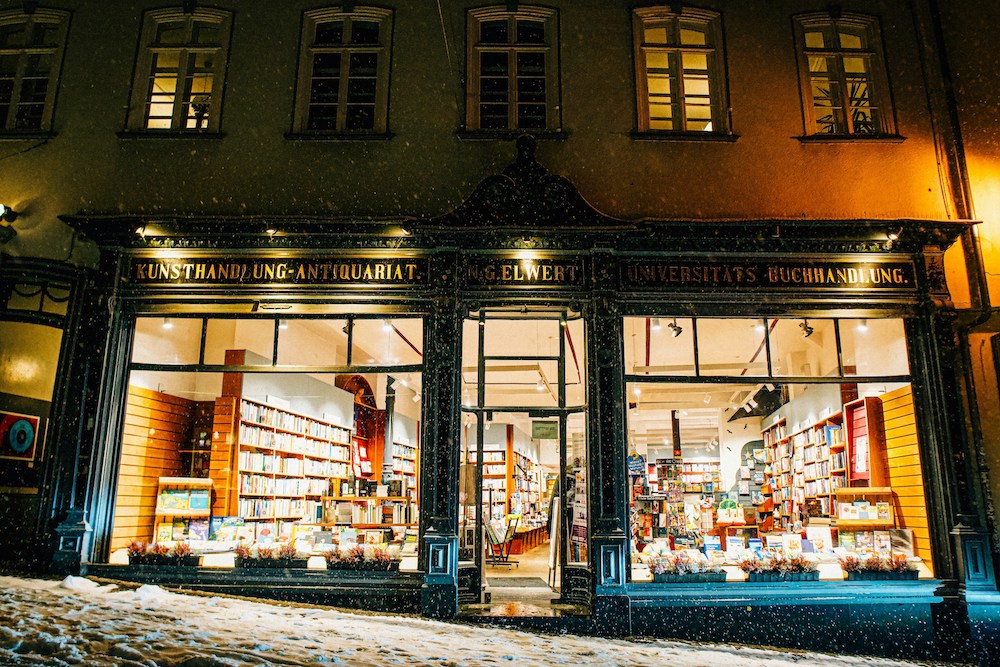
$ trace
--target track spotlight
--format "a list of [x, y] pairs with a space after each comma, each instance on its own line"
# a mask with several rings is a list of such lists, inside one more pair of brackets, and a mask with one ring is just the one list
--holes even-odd
[[675, 317], [672, 322], [666, 326], [672, 331], [671, 335], [676, 338], [676, 337], [680, 336], [684, 329], [676, 323], [677, 321]]
[[799, 327], [802, 331], [802, 335], [805, 339], [809, 337], [815, 332], [814, 328], [808, 324], [808, 320], [804, 319], [799, 325]]

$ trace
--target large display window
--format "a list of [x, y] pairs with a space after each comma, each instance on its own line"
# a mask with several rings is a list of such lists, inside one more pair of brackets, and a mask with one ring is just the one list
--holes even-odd
[[877, 579], [913, 579], [934, 576], [916, 418], [910, 384], [903, 321], [898, 319], [769, 319], [677, 318], [662, 316], [624, 319], [626, 374], [632, 581], [747, 581]]
[[293, 313], [262, 316], [191, 315], [177, 313], [136, 317], [127, 394], [111, 545], [111, 563], [188, 563], [224, 567], [298, 564], [316, 568], [416, 569], [418, 546], [423, 319], [415, 316], [297, 316]]

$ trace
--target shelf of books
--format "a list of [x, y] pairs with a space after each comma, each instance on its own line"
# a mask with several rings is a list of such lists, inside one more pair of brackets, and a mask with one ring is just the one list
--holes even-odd
[[761, 490], [763, 498], [757, 505], [759, 514], [771, 511], [775, 526], [786, 530], [792, 527], [802, 508], [810, 504], [819, 516], [831, 517], [834, 511], [834, 495], [837, 489], [846, 486], [846, 455], [842, 434], [841, 413], [837, 412], [820, 420], [791, 429], [783, 417], [762, 432], [765, 448], [765, 481]]
[[[512, 488], [509, 483], [510, 479], [510, 472], [508, 465], [507, 449], [505, 445], [488, 443], [484, 444], [482, 472], [483, 506], [483, 514], [485, 519], [501, 518], [508, 513], [508, 489]], [[470, 449], [468, 463], [477, 463], [477, 453], [476, 449]]]
[[685, 493], [713, 494], [719, 491], [720, 475], [720, 464], [718, 460], [703, 462], [681, 462], [680, 479], [683, 484]]
[[392, 448], [392, 480], [400, 482], [401, 491], [400, 495], [408, 497], [412, 501], [417, 501], [418, 469], [418, 451], [417, 447], [406, 442], [394, 441]]
[[510, 513], [515, 514], [528, 515], [537, 513], [540, 509], [540, 484], [536, 465], [529, 457], [519, 452], [513, 451], [513, 467], [511, 473], [511, 488]]
[[190, 539], [207, 539], [211, 514], [211, 503], [212, 479], [181, 477], [159, 477], [158, 484], [153, 541], [159, 542], [182, 541]]
[[682, 464], [674, 459], [658, 459], [653, 463], [647, 463], [648, 494], [635, 497], [639, 542], [651, 542], [655, 539], [683, 533], [685, 529], [684, 495], [684, 483], [682, 479]]
[[849, 551], [866, 552], [881, 552], [890, 551], [891, 545], [892, 533], [896, 527], [893, 490], [889, 487], [855, 487], [838, 489], [836, 493], [837, 507], [836, 525], [838, 536], [839, 546]]
[[[259, 523], [262, 531], [280, 535], [286, 522], [321, 523], [323, 515], [322, 498], [331, 494], [331, 484], [349, 477], [351, 461], [351, 430], [345, 426], [248, 398], [222, 397], [216, 400], [216, 426], [223, 446], [217, 448], [228, 450], [232, 458], [217, 454], [214, 446], [210, 473], [222, 492], [217, 494], [216, 514], [239, 515], [246, 522]], [[220, 415], [233, 418], [228, 433], [219, 432]]]
[[[340, 526], [358, 528], [388, 528], [415, 527], [419, 519], [416, 505], [408, 496], [388, 495], [390, 485], [376, 485], [373, 495], [335, 496], [324, 496], [322, 500], [324, 505], [323, 526]], [[360, 489], [367, 493], [369, 483], [362, 480]]]

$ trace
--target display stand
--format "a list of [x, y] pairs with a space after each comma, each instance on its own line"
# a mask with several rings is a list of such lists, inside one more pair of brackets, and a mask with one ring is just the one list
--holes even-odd
[[[158, 481], [154, 531], [151, 541], [163, 543], [187, 538], [191, 519], [203, 519], [207, 521], [211, 516], [210, 498], [213, 484], [211, 479], [180, 477], [160, 477]], [[174, 525], [179, 519], [185, 527], [182, 534], [175, 534]]]

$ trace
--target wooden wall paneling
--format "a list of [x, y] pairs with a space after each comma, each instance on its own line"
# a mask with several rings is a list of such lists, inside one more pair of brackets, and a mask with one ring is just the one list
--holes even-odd
[[914, 553], [921, 557], [933, 573], [925, 496], [911, 389], [907, 386], [881, 395], [890, 481], [896, 500], [897, 526], [914, 531]]
[[216, 399], [209, 475], [213, 482], [213, 497], [212, 514], [218, 516], [238, 515], [237, 504], [238, 462], [236, 458], [239, 416], [238, 409], [239, 398], [234, 396], [223, 396]]
[[125, 547], [134, 540], [152, 542], [158, 478], [162, 476], [177, 476], [182, 474], [179, 451], [189, 441], [194, 402], [183, 398], [131, 385], [128, 391], [117, 495], [113, 524], [111, 550]]

